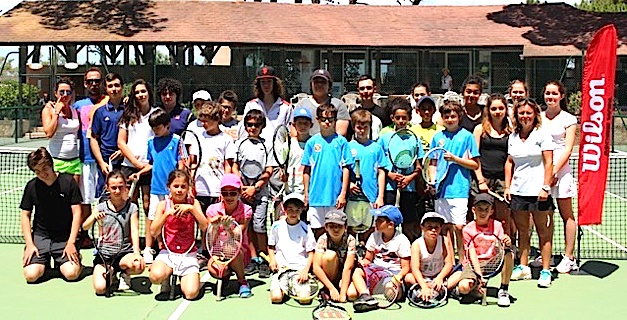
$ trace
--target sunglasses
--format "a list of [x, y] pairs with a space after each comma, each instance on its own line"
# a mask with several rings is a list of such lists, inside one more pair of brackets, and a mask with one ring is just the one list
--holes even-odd
[[238, 195], [239, 193], [239, 191], [221, 191], [222, 196], [227, 197], [234, 197]]
[[60, 90], [58, 91], [59, 95], [63, 96], [64, 95], [69, 96], [73, 94], [73, 91], [71, 90]]
[[247, 122], [246, 121], [245, 125], [247, 128], [256, 127], [254, 128], [259, 128], [261, 127], [261, 123]]
[[85, 82], [92, 85], [96, 84], [100, 84], [102, 81], [102, 79], [100, 78], [96, 79], [89, 79], [85, 80]]
[[317, 118], [322, 122], [333, 122], [337, 119], [334, 117], [325, 117], [321, 116]]
[[412, 96], [417, 97], [427, 96], [427, 94], [423, 93], [416, 93]]
[[362, 91], [367, 90], [372, 90], [373, 88], [373, 86], [360, 86], [362, 87], [358, 87], [358, 90]]

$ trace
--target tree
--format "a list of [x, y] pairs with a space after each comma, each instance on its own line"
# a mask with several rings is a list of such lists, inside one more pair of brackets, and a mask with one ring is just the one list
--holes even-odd
[[582, 2], [575, 6], [579, 9], [587, 11], [600, 12], [611, 12], [615, 13], [620, 12], [627, 12], [627, 0], [582, 0]]
[[7, 59], [6, 64], [5, 65], [4, 63], [5, 57], [0, 57], [0, 66], [4, 65], [4, 69], [2, 70], [2, 74], [0, 74], [0, 79], [7, 79], [12, 78], [17, 79], [18, 72], [17, 67], [16, 67], [12, 65], [14, 60], [15, 59]]
[[[0, 108], [5, 107], [10, 107], [17, 106], [19, 102], [18, 99], [19, 83], [15, 80], [7, 80], [0, 83]], [[39, 93], [40, 89], [38, 87], [28, 84], [22, 84], [22, 101], [23, 105], [32, 106], [36, 105], [39, 100]]]

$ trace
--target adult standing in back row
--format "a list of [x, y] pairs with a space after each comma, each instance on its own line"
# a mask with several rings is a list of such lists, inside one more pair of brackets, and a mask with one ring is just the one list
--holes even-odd
[[[331, 104], [337, 108], [336, 132], [342, 136], [346, 136], [349, 127], [350, 117], [347, 106], [340, 100], [331, 96], [331, 90], [333, 82], [330, 73], [324, 69], [318, 69], [313, 72], [310, 78], [310, 84], [312, 91], [312, 96], [297, 103], [295, 107], [302, 107], [308, 109], [312, 115], [315, 115], [318, 107], [329, 100]], [[320, 131], [320, 127], [317, 121], [314, 121], [313, 126], [309, 133], [313, 136]]]

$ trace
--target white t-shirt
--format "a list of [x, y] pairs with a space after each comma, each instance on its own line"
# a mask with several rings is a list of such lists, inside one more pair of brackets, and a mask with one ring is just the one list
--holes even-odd
[[[569, 113], [564, 111], [560, 111], [557, 116], [552, 119], [548, 119], [545, 112], [542, 112], [542, 127], [546, 129], [551, 136], [554, 146], [553, 159], [554, 163], [561, 157], [565, 150], [566, 144], [566, 131], [570, 126], [578, 124], [576, 117]], [[557, 175], [561, 176], [571, 171], [571, 167], [567, 161], [566, 163], [560, 170]]]
[[414, 241], [419, 245], [421, 257], [420, 258], [420, 269], [423, 277], [431, 278], [435, 278], [440, 272], [444, 266], [444, 261], [443, 248], [444, 242], [442, 236], [438, 236], [436, 246], [433, 253], [429, 253], [423, 236]]
[[[230, 159], [234, 159], [236, 151], [233, 139], [228, 135], [222, 132], [216, 135], [210, 135], [204, 130], [198, 135], [200, 142], [200, 147], [202, 151], [202, 156], [196, 173], [195, 184], [197, 195], [204, 196], [218, 197], [220, 194], [220, 183], [224, 173], [225, 160]], [[197, 154], [197, 150], [190, 150], [190, 154]]]
[[520, 138], [518, 133], [511, 133], [508, 140], [508, 154], [512, 157], [514, 164], [512, 181], [510, 187], [511, 194], [522, 196], [536, 196], [540, 193], [541, 189], [544, 184], [544, 167], [542, 151], [553, 150], [554, 145], [550, 136], [546, 129], [540, 128], [534, 128], [527, 139], [523, 142]]
[[[127, 145], [135, 157], [142, 163], [148, 164], [147, 153], [148, 146], [147, 141], [155, 135], [150, 125], [148, 120], [150, 116], [157, 108], [152, 107], [147, 114], [142, 116], [138, 121], [129, 126], [125, 124], [120, 124], [120, 128], [127, 131]], [[128, 158], [124, 158], [122, 165], [124, 166], [133, 168], [134, 166]]]
[[[243, 114], [244, 116], [252, 109], [261, 110], [266, 116], [266, 125], [261, 131], [260, 136], [266, 141], [272, 141], [274, 133], [277, 127], [281, 125], [288, 125], [291, 121], [293, 111], [291, 105], [286, 101], [280, 98], [278, 98], [270, 108], [266, 110], [266, 108], [262, 100], [258, 98], [255, 98], [246, 103]], [[244, 126], [244, 122], [243, 120], [238, 123], [238, 139], [243, 139], [247, 137], [247, 134]]]
[[374, 258], [373, 263], [378, 266], [385, 268], [391, 271], [401, 271], [401, 258], [407, 258], [411, 257], [411, 246], [408, 238], [399, 231], [397, 229], [394, 236], [388, 242], [384, 242], [382, 238], [382, 233], [378, 231], [373, 232], [366, 242], [366, 250], [374, 252]]
[[315, 250], [316, 242], [311, 228], [304, 222], [300, 221], [295, 225], [289, 225], [284, 218], [277, 221], [272, 225], [268, 241], [268, 245], [275, 247], [275, 258], [279, 267], [286, 267], [290, 269], [299, 270], [305, 267], [307, 263], [308, 253]]

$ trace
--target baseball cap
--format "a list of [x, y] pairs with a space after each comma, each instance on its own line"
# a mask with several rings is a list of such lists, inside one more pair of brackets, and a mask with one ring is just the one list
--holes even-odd
[[212, 98], [209, 92], [205, 90], [201, 90], [194, 92], [192, 96], [192, 101], [198, 100], [199, 99], [207, 101], [211, 101], [212, 99]]
[[283, 201], [283, 205], [285, 206], [290, 202], [294, 202], [298, 204], [296, 205], [303, 206], [304, 204], [304, 197], [302, 194], [296, 193], [294, 192], [284, 197]]
[[376, 217], [385, 217], [389, 219], [394, 222], [395, 226], [399, 226], [403, 221], [403, 218], [399, 208], [396, 207], [392, 205], [386, 205], [380, 208], [370, 210], [370, 213]]
[[298, 107], [294, 110], [293, 114], [293, 118], [295, 119], [301, 117], [308, 118], [308, 119], [313, 121], [313, 118], [311, 113], [307, 108], [303, 107]]
[[339, 210], [331, 210], [326, 214], [325, 219], [325, 224], [330, 223], [335, 223], [341, 225], [346, 225], [347, 217], [345, 213], [343, 211]]
[[421, 105], [421, 104], [425, 102], [426, 101], [430, 101], [434, 106], [438, 106], [437, 105], [435, 101], [432, 97], [428, 96], [422, 96], [419, 100], [417, 104], [416, 105], [419, 109]]
[[474, 205], [478, 204], [480, 202], [486, 202], [492, 205], [494, 202], [494, 200], [492, 196], [486, 193], [479, 193], [474, 197], [473, 204]]
[[424, 214], [421, 220], [421, 225], [423, 225], [427, 219], [435, 219], [440, 220], [443, 225], [446, 222], [445, 218], [441, 215], [435, 212], [428, 212]]
[[325, 79], [330, 83], [332, 83], [332, 78], [330, 72], [325, 69], [317, 69], [312, 73], [310, 77], [310, 81], [313, 81], [316, 77], [320, 77]]
[[225, 174], [222, 179], [220, 184], [220, 188], [228, 187], [241, 188], [242, 185], [241, 180], [237, 175], [233, 174]]
[[274, 68], [270, 66], [263, 66], [259, 68], [256, 73], [256, 79], [265, 78], [277, 78], [277, 76]]

